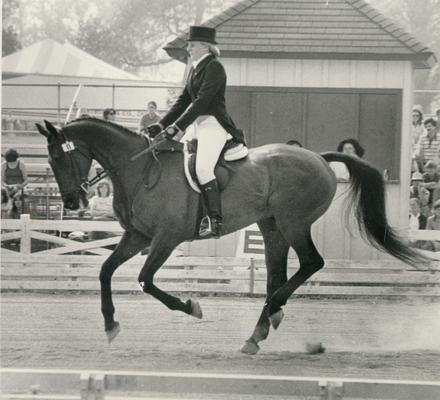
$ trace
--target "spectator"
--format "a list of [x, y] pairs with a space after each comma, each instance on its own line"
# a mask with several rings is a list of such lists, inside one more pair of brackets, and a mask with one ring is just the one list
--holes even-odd
[[425, 120], [424, 124], [426, 132], [420, 139], [419, 152], [418, 157], [419, 161], [424, 165], [429, 161], [437, 161], [439, 157], [440, 143], [440, 138], [437, 131], [437, 122], [432, 118], [428, 118], [430, 119]]
[[[433, 210], [433, 215], [429, 217], [427, 221], [426, 228], [428, 230], [440, 230], [440, 200], [438, 200], [438, 201], [434, 203]], [[440, 242], [438, 241], [427, 241], [423, 244], [422, 248], [426, 250], [436, 251], [440, 251]]]
[[427, 222], [427, 217], [422, 214], [421, 213], [419, 200], [416, 198], [412, 198], [409, 203], [410, 209], [409, 222], [409, 226], [410, 230], [416, 230], [425, 229]]
[[[116, 219], [114, 215], [113, 206], [113, 197], [111, 193], [111, 187], [109, 183], [104, 181], [97, 184], [97, 195], [93, 197], [90, 201], [89, 206], [91, 216], [93, 220], [106, 221], [111, 221]], [[89, 239], [94, 240], [103, 239], [111, 237], [116, 236], [113, 232], [95, 231], [89, 233]], [[113, 249], [114, 247], [112, 244], [109, 248]]]
[[19, 219], [21, 214], [24, 210], [24, 197], [23, 192], [19, 192], [17, 193], [16, 193], [11, 197], [12, 203], [11, 209], [9, 213], [9, 218], [14, 219]]
[[298, 141], [294, 139], [287, 141], [286, 144], [298, 147], [303, 148], [303, 145]]
[[[362, 158], [364, 154], [364, 149], [356, 139], [349, 138], [344, 140], [339, 143], [337, 147], [337, 151], [346, 154], [356, 157]], [[349, 172], [344, 163], [340, 162], [331, 162], [330, 165], [331, 169], [333, 170], [335, 174], [337, 179], [340, 180], [348, 181], [350, 178]]]
[[2, 187], [1, 190], [1, 219], [10, 218], [10, 213], [12, 209], [13, 204], [12, 203], [12, 199], [10, 198], [6, 189]]
[[139, 132], [140, 132], [144, 131], [147, 126], [157, 123], [160, 119], [160, 115], [157, 112], [157, 103], [154, 101], [150, 101], [147, 106], [147, 110], [148, 112], [142, 116], [141, 121], [140, 119]]
[[111, 188], [109, 183], [104, 181], [105, 182], [100, 182], [97, 186], [97, 194], [90, 201], [89, 207], [92, 218], [96, 220], [115, 220], [113, 209], [113, 197], [111, 193]]
[[423, 184], [423, 175], [419, 172], [414, 172], [412, 176], [411, 184], [410, 189], [410, 199], [418, 199], [418, 204], [422, 214], [426, 217], [430, 216], [430, 211], [429, 202], [430, 192], [426, 188], [422, 186]]
[[420, 138], [426, 134], [426, 132], [423, 123], [423, 113], [421, 105], [415, 105], [412, 110], [412, 158], [411, 171], [413, 172], [418, 171], [422, 171], [421, 165], [417, 162], [417, 158], [419, 153]]
[[15, 196], [17, 193], [21, 192], [23, 188], [28, 184], [28, 178], [26, 168], [24, 162], [20, 160], [18, 152], [14, 149], [8, 149], [5, 153], [5, 161], [2, 165], [2, 171], [1, 169], [2, 177], [2, 186], [8, 191], [8, 195], [11, 197]]
[[115, 109], [111, 108], [106, 108], [103, 112], [103, 119], [107, 121], [113, 122], [115, 121], [115, 117], [116, 113]]
[[439, 184], [440, 177], [438, 173], [438, 167], [435, 162], [431, 160], [426, 163], [425, 167], [425, 171], [423, 175], [423, 183], [420, 185], [428, 190], [430, 194], [429, 197], [429, 205], [433, 204], [433, 196], [434, 190], [438, 188]]
[[[410, 208], [409, 219], [409, 229], [410, 233], [418, 230], [425, 229], [427, 221], [427, 217], [422, 214], [420, 208], [420, 201], [416, 198], [411, 198], [409, 204]], [[410, 239], [409, 244], [411, 247], [420, 248], [424, 245], [424, 242], [419, 240]]]

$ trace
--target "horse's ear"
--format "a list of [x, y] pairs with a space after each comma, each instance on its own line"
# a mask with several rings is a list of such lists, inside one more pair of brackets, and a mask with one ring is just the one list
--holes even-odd
[[58, 135], [58, 131], [57, 130], [49, 121], [45, 120], [44, 121], [45, 125], [48, 131], [52, 134], [56, 136]]
[[35, 124], [39, 132], [48, 139], [51, 135], [49, 131], [47, 131], [44, 127], [37, 123]]

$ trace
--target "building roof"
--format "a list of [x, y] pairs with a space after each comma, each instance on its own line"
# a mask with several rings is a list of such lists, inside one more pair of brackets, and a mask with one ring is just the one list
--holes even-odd
[[61, 44], [53, 39], [46, 39], [21, 50], [17, 52], [2, 58], [2, 75], [9, 77], [33, 74], [38, 75], [49, 75], [77, 77], [86, 77], [131, 80], [141, 80], [137, 76], [117, 68], [85, 52], [69, 43]]
[[[363, 0], [242, 0], [222, 13], [207, 21], [202, 25], [217, 28], [217, 40], [224, 57], [312, 59], [353, 59], [376, 60], [412, 60], [418, 68], [429, 68], [437, 61], [433, 52], [408, 33], [402, 30]], [[164, 48], [170, 56], [184, 62], [187, 56], [185, 48], [187, 33], [168, 43]]]

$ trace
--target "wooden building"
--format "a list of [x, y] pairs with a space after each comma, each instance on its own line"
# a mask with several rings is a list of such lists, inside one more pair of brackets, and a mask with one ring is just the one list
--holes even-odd
[[[390, 218], [393, 225], [403, 230], [408, 226], [408, 194], [410, 179], [411, 111], [413, 103], [413, 73], [415, 68], [431, 68], [436, 61], [435, 55], [416, 39], [396, 26], [363, 0], [243, 0], [203, 25], [216, 28], [222, 61], [228, 73], [227, 103], [229, 111], [238, 125], [245, 130], [248, 142], [252, 146], [297, 139], [307, 148], [317, 152], [335, 150], [338, 143], [345, 138], [357, 138], [366, 150], [364, 158], [381, 170], [388, 170], [391, 180], [387, 185]], [[327, 258], [349, 258], [380, 257], [367, 246], [341, 229], [341, 225], [327, 216], [315, 228], [318, 245]], [[194, 243], [188, 247], [190, 254], [231, 255], [236, 240], [236, 236], [213, 243]], [[186, 61], [185, 36], [181, 36], [168, 43], [164, 49], [175, 59]], [[339, 214], [333, 209], [334, 216]]]

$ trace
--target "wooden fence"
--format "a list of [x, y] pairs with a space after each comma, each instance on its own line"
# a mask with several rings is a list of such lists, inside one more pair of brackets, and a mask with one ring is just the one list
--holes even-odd
[[[65, 221], [33, 220], [27, 215], [22, 215], [20, 220], [2, 220], [2, 229], [9, 231], [2, 234], [2, 247], [1, 287], [3, 291], [39, 291], [43, 292], [64, 291], [98, 291], [100, 286], [98, 277], [100, 266], [112, 251], [106, 247], [118, 243], [118, 236], [103, 239], [87, 241], [78, 241], [59, 236], [59, 232], [87, 231], [108, 231], [118, 235], [123, 234], [119, 222], [73, 220]], [[302, 295], [345, 296], [417, 296], [440, 297], [440, 270], [437, 262], [433, 262], [431, 270], [415, 270], [400, 262], [392, 260], [367, 260], [359, 261], [327, 260], [326, 267], [314, 276], [295, 293]], [[229, 257], [186, 257], [172, 256], [156, 275], [158, 284], [163, 290], [179, 292], [226, 293], [258, 295], [264, 295], [266, 286], [266, 272], [263, 260], [259, 260]], [[112, 287], [116, 292], [131, 292], [140, 290], [136, 278], [147, 256], [137, 255], [127, 262], [116, 271]], [[411, 235], [415, 240], [440, 240], [440, 232], [432, 231], [417, 231]], [[33, 241], [47, 242], [49, 248], [32, 251]], [[288, 274], [292, 275], [298, 267], [297, 259], [289, 260]], [[434, 258], [439, 259], [439, 253], [430, 253]], [[5, 248], [6, 244], [12, 242], [16, 245]]]
[[235, 398], [251, 398], [258, 399], [279, 397], [285, 399], [319, 399], [323, 400], [362, 399], [436, 400], [440, 398], [440, 383], [427, 381], [382, 380], [362, 379], [305, 377], [233, 374], [123, 371], [46, 370], [42, 369], [0, 369], [0, 376], [2, 380], [1, 398], [5, 400], [43, 399], [60, 400], [86, 400], [158, 398], [165, 398], [170, 400], [183, 398], [200, 399], [213, 398], [220, 399]]

